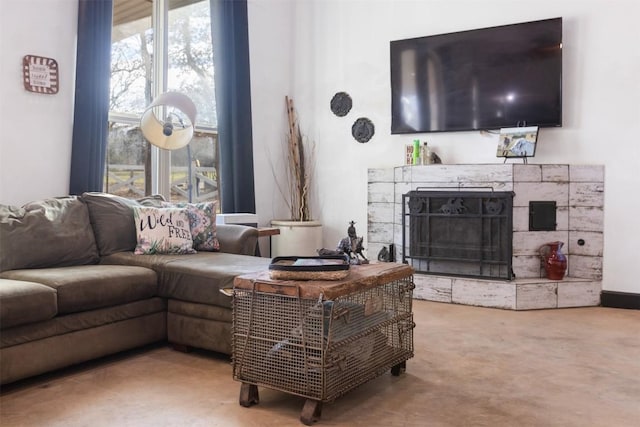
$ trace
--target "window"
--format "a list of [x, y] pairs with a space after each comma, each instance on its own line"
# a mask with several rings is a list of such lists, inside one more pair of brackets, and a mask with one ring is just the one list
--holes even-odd
[[[105, 183], [105, 192], [131, 197], [138, 197], [160, 191], [167, 199], [175, 200], [189, 200], [190, 181], [193, 201], [219, 200], [219, 164], [211, 34], [209, 0], [154, 0], [153, 4], [145, 0], [115, 0], [112, 36], [112, 66], [110, 101], [110, 128]], [[182, 92], [193, 100], [198, 110], [194, 137], [188, 147], [170, 152], [152, 147], [143, 137], [139, 128], [139, 120], [147, 105], [151, 103], [155, 83], [159, 93], [169, 90]], [[156, 21], [166, 29], [166, 41], [154, 40], [154, 35], [162, 33], [154, 29], [152, 17], [153, 7], [161, 11], [163, 6], [167, 9], [167, 14], [157, 13], [162, 19]], [[170, 166], [165, 169], [159, 166], [163, 161]]]

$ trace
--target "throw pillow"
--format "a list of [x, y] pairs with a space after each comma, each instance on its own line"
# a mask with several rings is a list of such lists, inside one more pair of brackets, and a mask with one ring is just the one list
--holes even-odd
[[190, 224], [190, 229], [193, 240], [194, 248], [199, 251], [220, 251], [220, 245], [216, 235], [216, 202], [185, 203], [181, 202], [173, 204], [168, 202], [163, 202], [163, 206], [185, 208], [189, 216]]
[[197, 252], [193, 249], [193, 243], [189, 225], [190, 223], [186, 209], [172, 208], [133, 207], [137, 241], [137, 245], [134, 252], [136, 254], [188, 254]]

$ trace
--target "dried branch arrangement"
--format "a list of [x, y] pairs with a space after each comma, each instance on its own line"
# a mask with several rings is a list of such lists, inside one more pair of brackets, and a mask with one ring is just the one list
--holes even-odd
[[311, 153], [307, 153], [307, 148], [300, 131], [296, 112], [293, 104], [293, 100], [286, 96], [285, 99], [288, 118], [287, 153], [289, 169], [289, 196], [290, 194], [289, 206], [291, 214], [291, 219], [295, 221], [306, 221], [311, 220], [309, 205], [309, 196], [310, 176], [312, 165], [311, 160], [313, 156], [313, 147], [311, 147]]

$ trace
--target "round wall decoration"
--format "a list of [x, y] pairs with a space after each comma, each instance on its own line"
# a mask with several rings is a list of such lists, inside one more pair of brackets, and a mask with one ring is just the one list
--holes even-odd
[[352, 100], [350, 96], [345, 92], [337, 92], [331, 100], [330, 105], [331, 110], [336, 116], [341, 117], [346, 116], [352, 108]]
[[352, 126], [352, 135], [358, 142], [362, 143], [366, 143], [371, 139], [374, 134], [374, 124], [367, 118], [358, 118]]

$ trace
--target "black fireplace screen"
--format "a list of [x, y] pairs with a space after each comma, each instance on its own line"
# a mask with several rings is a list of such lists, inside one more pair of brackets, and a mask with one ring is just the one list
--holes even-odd
[[513, 192], [477, 191], [427, 191], [418, 189], [403, 195], [402, 215], [403, 237], [403, 261], [412, 265], [417, 272], [429, 274], [508, 280], [513, 279], [512, 264], [512, 238]]

